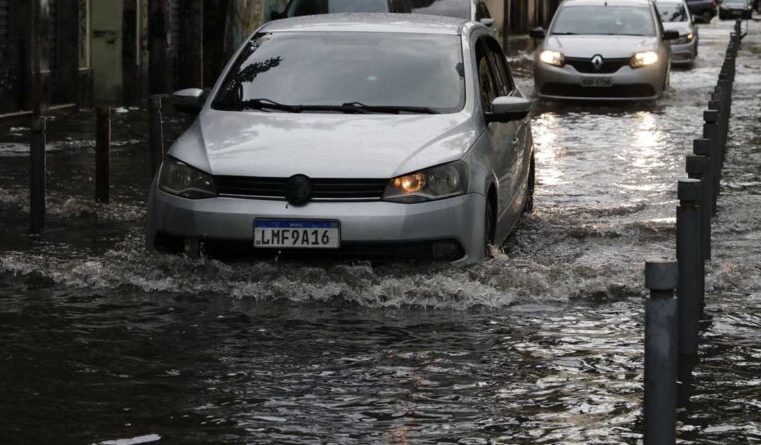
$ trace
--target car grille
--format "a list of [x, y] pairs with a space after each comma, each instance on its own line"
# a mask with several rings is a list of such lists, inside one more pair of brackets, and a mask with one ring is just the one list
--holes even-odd
[[[381, 200], [389, 179], [350, 179], [340, 178], [338, 179], [311, 179], [312, 185], [312, 200]], [[220, 196], [229, 196], [281, 200], [285, 200], [285, 185], [289, 178], [253, 177], [229, 176], [215, 176], [215, 182]]]
[[630, 64], [630, 58], [622, 59], [604, 59], [602, 64], [598, 70], [589, 59], [581, 58], [566, 58], [565, 63], [571, 66], [579, 72], [584, 73], [607, 74], [615, 73], [621, 68]]
[[610, 87], [583, 87], [578, 85], [574, 85], [555, 83], [547, 83], [541, 88], [541, 93], [550, 96], [575, 97], [608, 98], [627, 98], [650, 97], [655, 96], [655, 91], [651, 85], [644, 84], [614, 85]]

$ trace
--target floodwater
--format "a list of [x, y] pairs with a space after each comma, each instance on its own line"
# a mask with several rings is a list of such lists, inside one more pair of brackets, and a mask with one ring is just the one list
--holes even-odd
[[[645, 259], [674, 258], [676, 181], [684, 176], [684, 158], [701, 130], [703, 110], [716, 79], [731, 23], [702, 26], [700, 57], [694, 69], [674, 71], [668, 96], [656, 104], [620, 106], [540, 104], [533, 123], [538, 169], [536, 208], [493, 259], [468, 267], [434, 264], [374, 264], [367, 262], [302, 263], [246, 260], [231, 263], [147, 253], [142, 245], [146, 188], [149, 183], [145, 111], [120, 109], [114, 120], [112, 205], [93, 203], [93, 116], [59, 117], [49, 123], [49, 229], [41, 236], [27, 236], [28, 204], [28, 123], [5, 124], [0, 130], [0, 444], [170, 444], [455, 443], [459, 444], [638, 443], [641, 437], [644, 290], [642, 272]], [[714, 258], [708, 270], [707, 323], [688, 407], [678, 413], [681, 443], [718, 444], [761, 442], [761, 160], [761, 25], [752, 22], [738, 62], [730, 146], [714, 240]], [[522, 89], [531, 90], [529, 42], [517, 40], [510, 58]], [[167, 133], [172, 139], [188, 122], [172, 117]]]

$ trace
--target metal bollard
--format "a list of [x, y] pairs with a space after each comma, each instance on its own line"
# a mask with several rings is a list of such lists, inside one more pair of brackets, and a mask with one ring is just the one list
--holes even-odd
[[647, 262], [645, 266], [645, 283], [650, 292], [650, 299], [646, 302], [645, 315], [645, 346], [644, 445], [675, 444], [678, 359], [677, 330], [677, 301], [674, 297], [674, 290], [678, 284], [678, 265], [673, 262]]
[[30, 145], [30, 233], [37, 234], [41, 233], [45, 226], [46, 204], [45, 200], [46, 192], [46, 155], [45, 151], [46, 143], [46, 121], [45, 117], [36, 117], [32, 125], [32, 129]]
[[706, 110], [703, 115], [704, 122], [703, 129], [703, 138], [711, 140], [710, 141], [715, 154], [717, 155], [715, 161], [716, 166], [719, 170], [714, 171], [720, 175], [720, 169], [722, 165], [724, 151], [722, 135], [722, 123], [720, 117], [720, 112], [715, 110]]
[[712, 216], [716, 214], [716, 198], [718, 193], [719, 183], [716, 170], [716, 159], [711, 140], [707, 139], [695, 139], [693, 142], [693, 153], [706, 158], [708, 167], [704, 172], [703, 178], [708, 179], [709, 187], [708, 187], [710, 203], [708, 208]]
[[688, 179], [678, 181], [678, 196], [680, 203], [677, 209], [677, 256], [679, 271], [677, 295], [678, 299], [679, 327], [679, 354], [684, 355], [697, 355], [699, 323], [704, 299], [704, 267], [701, 230], [700, 198], [701, 184], [699, 180]]
[[152, 177], [156, 174], [164, 158], [164, 147], [162, 109], [162, 95], [155, 95], [150, 97], [149, 104], [149, 142]]
[[720, 122], [721, 114], [715, 110], [707, 110], [703, 112], [703, 138], [707, 139], [711, 141], [711, 158], [714, 176], [716, 180], [716, 189], [713, 190], [718, 196], [719, 192], [719, 181], [721, 181], [721, 175], [722, 159], [724, 156], [724, 149], [722, 135], [721, 120]]
[[710, 207], [711, 205], [711, 195], [709, 171], [710, 167], [708, 158], [700, 155], [688, 155], [686, 158], [686, 171], [690, 179], [696, 179], [701, 181], [701, 201], [699, 206], [701, 218], [701, 244], [703, 251], [703, 260], [711, 260], [711, 220], [712, 216]]
[[96, 182], [95, 193], [97, 202], [108, 204], [110, 199], [110, 154], [111, 132], [111, 108], [98, 107], [96, 113], [96, 173], [95, 178]]

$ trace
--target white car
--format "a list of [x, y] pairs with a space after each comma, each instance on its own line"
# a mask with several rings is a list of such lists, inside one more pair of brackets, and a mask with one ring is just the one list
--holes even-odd
[[678, 39], [679, 33], [675, 31], [663, 31], [660, 18], [652, 0], [566, 0], [560, 5], [547, 32], [540, 28], [531, 31], [532, 38], [545, 38], [536, 51], [534, 70], [535, 89], [538, 96], [545, 99], [602, 100], [624, 101], [631, 100], [652, 100], [661, 97], [669, 83], [671, 50], [668, 41]]
[[664, 29], [679, 32], [679, 37], [671, 42], [671, 61], [672, 65], [683, 64], [692, 65], [698, 54], [699, 36], [698, 27], [694, 24], [694, 20], [685, 1], [686, 0], [657, 0], [656, 6], [661, 16]]
[[419, 257], [470, 262], [484, 258], [490, 244], [502, 244], [524, 211], [532, 208], [534, 176], [533, 145], [528, 114], [532, 105], [516, 88], [501, 47], [487, 26], [469, 20], [412, 14], [328, 14], [272, 21], [255, 32], [243, 45], [204, 102], [202, 90], [186, 90], [175, 94], [181, 107], [201, 109], [196, 121], [172, 146], [150, 189], [147, 243], [151, 248], [194, 251], [199, 244], [209, 247], [235, 245], [253, 253], [391, 254], [400, 260]]

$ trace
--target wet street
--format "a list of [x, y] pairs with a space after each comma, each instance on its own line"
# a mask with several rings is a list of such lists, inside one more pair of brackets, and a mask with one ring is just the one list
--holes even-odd
[[[93, 116], [59, 116], [48, 124], [48, 228], [42, 236], [28, 236], [28, 122], [2, 123], [0, 127], [0, 444], [248, 444], [378, 443], [537, 444], [639, 443], [642, 428], [644, 260], [674, 258], [676, 181], [684, 176], [684, 159], [702, 130], [702, 114], [717, 77], [732, 23], [715, 21], [700, 28], [700, 55], [694, 68], [673, 70], [668, 95], [655, 104], [618, 105], [539, 104], [533, 121], [538, 181], [535, 209], [494, 258], [472, 267], [415, 263], [223, 261], [147, 253], [143, 234], [149, 171], [146, 112], [138, 109], [116, 109], [113, 127], [112, 205], [95, 205]], [[704, 332], [690, 406], [678, 413], [681, 444], [761, 444], [761, 89], [761, 23], [752, 21], [738, 60], [728, 154], [707, 282], [710, 323]], [[523, 91], [532, 90], [530, 41], [516, 39], [509, 59]], [[182, 117], [170, 117], [166, 137], [173, 138], [188, 124]]]

